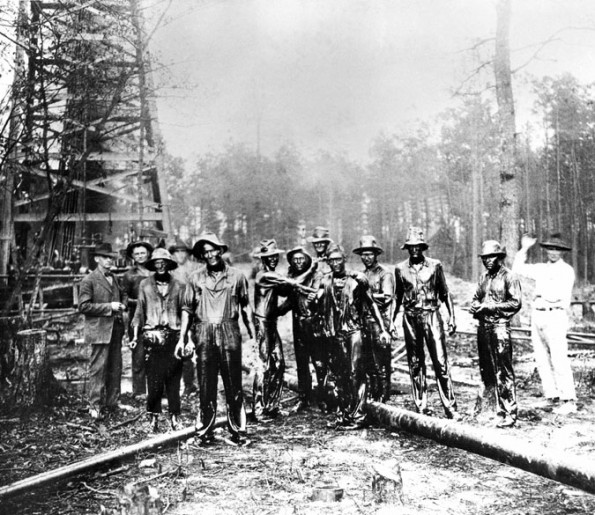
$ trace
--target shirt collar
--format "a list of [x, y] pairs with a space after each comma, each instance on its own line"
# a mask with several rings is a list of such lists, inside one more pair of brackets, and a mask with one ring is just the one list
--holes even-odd
[[420, 264], [425, 267], [428, 267], [429, 265], [424, 255], [424, 259], [419, 263], [414, 264], [414, 263], [411, 262], [411, 259], [408, 260], [408, 265], [411, 269], [412, 268], [416, 265], [418, 265]]

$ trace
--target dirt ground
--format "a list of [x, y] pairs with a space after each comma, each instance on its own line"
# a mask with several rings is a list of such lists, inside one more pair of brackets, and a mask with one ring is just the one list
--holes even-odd
[[[268, 423], [248, 423], [250, 445], [238, 448], [229, 441], [225, 429], [218, 429], [215, 444], [204, 448], [193, 441], [147, 453], [139, 453], [135, 457], [0, 504], [0, 514], [83, 514], [116, 511], [126, 485], [148, 485], [159, 494], [166, 514], [348, 514], [355, 513], [530, 514], [595, 513], [595, 496], [524, 471], [404, 432], [372, 427], [353, 432], [337, 432], [325, 426], [332, 416], [313, 410], [297, 414], [290, 412], [296, 401], [294, 392], [284, 392], [285, 416]], [[75, 343], [81, 324], [77, 317], [53, 326], [62, 337], [51, 346], [55, 373], [69, 385], [68, 392], [43, 412], [3, 414], [0, 419], [0, 482], [1, 486], [112, 449], [150, 438], [141, 403], [124, 392], [121, 410], [98, 424], [89, 419], [81, 392], [84, 387], [85, 346]], [[571, 356], [579, 398], [579, 412], [563, 418], [536, 406], [542, 400], [528, 341], [516, 343], [515, 356], [520, 414], [518, 426], [501, 432], [567, 455], [595, 459], [595, 351], [574, 349]], [[489, 422], [472, 417], [479, 380], [474, 337], [461, 334], [449, 338], [449, 354], [459, 407], [465, 418], [461, 423], [479, 427]], [[372, 490], [372, 468], [379, 463], [402, 475], [402, 505], [376, 503]], [[391, 405], [412, 409], [407, 376], [399, 370], [393, 375], [398, 391], [390, 400]], [[331, 485], [342, 489], [342, 498], [332, 503], [311, 499], [316, 486]], [[196, 397], [183, 398], [183, 425], [194, 424]], [[291, 374], [290, 322], [287, 316], [280, 325]], [[435, 385], [429, 380], [431, 404], [436, 417], [444, 417]], [[470, 285], [460, 282], [454, 289], [460, 307], [468, 301]], [[473, 330], [473, 323], [463, 310], [458, 313], [460, 330]], [[245, 388], [249, 393], [252, 376], [245, 374]], [[395, 363], [401, 371], [406, 362]]]

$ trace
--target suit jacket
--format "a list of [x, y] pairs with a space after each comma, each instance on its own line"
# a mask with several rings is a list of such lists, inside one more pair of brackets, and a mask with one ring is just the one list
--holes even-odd
[[121, 302], [126, 304], [126, 297], [117, 278], [113, 275], [113, 281], [111, 286], [103, 273], [96, 269], [81, 281], [79, 296], [79, 312], [85, 315], [84, 338], [85, 343], [96, 344], [106, 344], [110, 342], [114, 325], [117, 319], [121, 320], [121, 314], [112, 311], [111, 302]]

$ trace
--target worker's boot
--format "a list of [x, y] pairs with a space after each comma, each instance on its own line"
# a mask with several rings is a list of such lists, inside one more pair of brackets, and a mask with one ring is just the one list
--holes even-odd
[[170, 423], [171, 429], [172, 431], [176, 431], [180, 429], [180, 423], [179, 416], [174, 414], [170, 415]]
[[149, 413], [149, 430], [154, 433], [158, 433], [158, 425], [159, 415], [156, 413]]

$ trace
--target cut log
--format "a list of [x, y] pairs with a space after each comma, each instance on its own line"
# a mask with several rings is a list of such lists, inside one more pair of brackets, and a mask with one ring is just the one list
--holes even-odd
[[431, 439], [440, 443], [468, 451], [583, 490], [595, 494], [595, 466], [591, 460], [551, 450], [505, 434], [501, 431], [488, 428], [476, 428], [457, 422], [429, 417], [376, 402], [370, 402], [364, 408], [371, 421], [394, 429], [398, 429]]
[[400, 466], [396, 461], [391, 460], [382, 464], [376, 464], [372, 466], [372, 490], [374, 497], [376, 503], [386, 503], [394, 505], [403, 505], [403, 485]]

